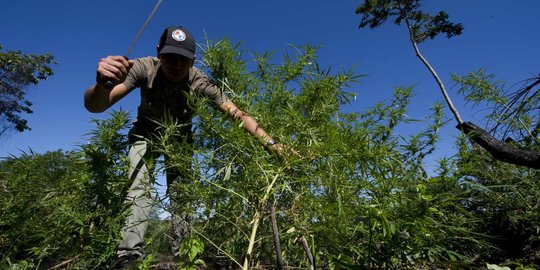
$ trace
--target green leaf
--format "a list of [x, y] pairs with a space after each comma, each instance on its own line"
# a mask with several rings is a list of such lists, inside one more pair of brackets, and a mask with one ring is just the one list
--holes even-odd
[[495, 264], [492, 264], [486, 263], [487, 268], [491, 270], [511, 270], [511, 268], [507, 267], [502, 267]]

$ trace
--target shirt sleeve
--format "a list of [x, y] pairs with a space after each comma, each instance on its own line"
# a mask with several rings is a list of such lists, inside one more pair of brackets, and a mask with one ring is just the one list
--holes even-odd
[[210, 81], [206, 74], [205, 74], [200, 70], [194, 67], [192, 70], [193, 74], [191, 85], [192, 89], [197, 96], [201, 96], [208, 97], [217, 107], [226, 102], [230, 100], [226, 95], [220, 88]]
[[123, 83], [127, 88], [130, 91], [138, 87], [140, 87], [144, 78], [145, 70], [145, 66], [142, 59], [138, 58], [133, 60], [134, 64], [132, 68], [130, 69], [124, 82]]

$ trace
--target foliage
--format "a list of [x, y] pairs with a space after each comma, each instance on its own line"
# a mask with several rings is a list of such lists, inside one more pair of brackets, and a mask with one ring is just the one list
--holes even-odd
[[120, 227], [123, 222], [122, 211], [126, 178], [125, 167], [120, 156], [124, 156], [125, 136], [117, 132], [127, 124], [126, 113], [113, 113], [110, 119], [101, 122], [96, 120], [97, 129], [93, 132], [88, 145], [83, 146], [83, 150], [78, 152], [66, 152], [58, 151], [41, 154], [30, 152], [17, 157], [13, 156], [1, 161], [0, 168], [0, 179], [1, 187], [0, 206], [2, 219], [0, 223], [0, 268], [18, 269], [19, 267], [45, 269], [64, 262], [72, 269], [82, 268], [86, 269], [97, 268], [107, 263], [119, 240]]
[[458, 167], [459, 169], [457, 175], [466, 189], [471, 191], [470, 197], [467, 201], [466, 209], [481, 220], [478, 230], [490, 236], [489, 241], [496, 248], [485, 252], [483, 256], [495, 261], [503, 261], [507, 260], [518, 261], [529, 264], [540, 265], [540, 257], [538, 256], [540, 248], [539, 234], [540, 208], [539, 200], [540, 190], [538, 183], [540, 176], [539, 171], [518, 166], [511, 165], [495, 160], [481, 148], [474, 145], [469, 145], [461, 138]]
[[[153, 149], [163, 152], [175, 169], [192, 171], [191, 178], [175, 184], [173, 191], [179, 195], [178, 210], [193, 215], [192, 236], [181, 244], [182, 268], [193, 269], [205, 265], [209, 269], [238, 268], [266, 268], [274, 262], [275, 252], [268, 207], [274, 204], [285, 267], [309, 268], [309, 262], [300, 240], [304, 239], [317, 267], [324, 269], [413, 269], [433, 267], [457, 269], [491, 265], [526, 254], [530, 257], [514, 265], [524, 268], [535, 265], [534, 253], [538, 250], [538, 172], [494, 161], [480, 149], [459, 140], [460, 152], [454, 157], [439, 159], [435, 170], [428, 169], [426, 161], [437, 147], [439, 129], [445, 124], [441, 104], [434, 104], [431, 114], [423, 119], [409, 119], [407, 109], [413, 96], [413, 87], [396, 87], [393, 96], [361, 112], [346, 112], [342, 106], [357, 96], [346, 91], [361, 77], [348, 70], [334, 71], [317, 64], [317, 48], [308, 45], [292, 48], [280, 64], [268, 53], [254, 55], [249, 63], [238, 44], [223, 40], [205, 45], [201, 63], [212, 79], [244, 110], [285, 146], [285, 155], [280, 157], [266, 151], [258, 140], [245, 134], [242, 123], [226, 121], [226, 117], [203, 100], [189, 101], [198, 115], [194, 124], [195, 146], [172, 140], [183, 127], [178, 123], [164, 122], [160, 140], [153, 142]], [[126, 169], [126, 136], [122, 133], [128, 121], [126, 112], [115, 112], [107, 121], [95, 121], [96, 129], [79, 152], [33, 153], [6, 159], [0, 163], [0, 199], [2, 215], [0, 235], [1, 267], [11, 269], [47, 268], [63, 263], [67, 269], [106, 268], [117, 244], [124, 211], [123, 200], [127, 186]], [[170, 247], [166, 242], [171, 229], [166, 221], [152, 221], [147, 234], [147, 258], [139, 263], [138, 269], [149, 269]], [[427, 123], [420, 131], [404, 136], [402, 131], [420, 123]], [[509, 239], [518, 239], [515, 246], [509, 246]], [[513, 257], [508, 254], [509, 250], [520, 251]], [[291, 155], [292, 148], [300, 155]]]
[[[485, 245], [482, 236], [474, 231], [477, 220], [461, 205], [466, 196], [454, 175], [454, 162], [446, 159], [440, 161], [440, 176], [430, 177], [424, 166], [424, 158], [434, 151], [438, 137], [437, 132], [444, 123], [440, 104], [435, 104], [428, 129], [407, 138], [397, 135], [398, 126], [406, 126], [412, 120], [405, 117], [413, 87], [397, 87], [394, 97], [362, 113], [344, 113], [341, 108], [356, 95], [343, 91], [361, 77], [347, 70], [335, 72], [320, 67], [316, 60], [317, 48], [311, 46], [293, 47], [294, 55], [286, 54], [282, 64], [275, 64], [270, 54], [253, 54], [253, 63], [246, 63], [238, 45], [223, 40], [214, 44], [207, 42], [201, 62], [216, 83], [230, 95], [233, 100], [285, 146], [287, 155], [281, 159], [265, 151], [259, 141], [246, 135], [240, 123], [231, 123], [204, 102], [191, 101], [198, 114], [195, 129], [194, 174], [191, 180], [175, 186], [180, 192], [192, 198], [191, 211], [198, 218], [193, 233], [205, 241], [205, 254], [218, 263], [215, 258], [227, 257], [228, 262], [244, 269], [270, 263], [274, 256], [272, 232], [270, 226], [268, 206], [274, 202], [277, 206], [277, 218], [283, 245], [283, 258], [287, 266], [307, 266], [307, 261], [298, 238], [313, 239], [310, 244], [318, 267], [402, 268], [423, 262], [464, 261]], [[154, 146], [169, 157], [173, 166], [181, 167], [190, 164], [178, 149], [186, 146], [165, 143], [179, 127], [171, 122], [162, 135], [162, 142]], [[298, 151], [300, 156], [290, 155], [290, 149]], [[253, 71], [245, 71], [248, 66], [255, 67]]]
[[420, 43], [428, 39], [433, 39], [440, 34], [445, 34], [448, 39], [461, 34], [463, 27], [461, 24], [455, 24], [448, 21], [448, 14], [443, 11], [439, 11], [435, 16], [420, 10], [421, 4], [421, 0], [366, 0], [363, 4], [357, 7], [356, 13], [362, 15], [359, 27], [369, 26], [371, 28], [376, 28], [392, 17], [395, 24], [400, 25], [402, 22], [406, 23], [411, 32], [415, 42]]
[[[475, 216], [479, 221], [472, 227], [473, 231], [490, 236], [488, 243], [496, 248], [484, 249], [482, 259], [498, 261], [519, 260], [529, 263], [538, 264], [538, 230], [536, 225], [537, 217], [538, 174], [535, 170], [502, 163], [494, 159], [492, 155], [476, 144], [468, 145], [463, 136], [458, 142], [460, 149], [456, 165], [453, 174], [463, 194], [468, 194], [461, 202], [463, 212]], [[504, 91], [504, 82], [496, 81], [494, 75], [486, 74], [482, 69], [463, 76], [452, 75], [459, 92], [465, 96], [465, 100], [473, 104], [488, 108], [486, 119], [492, 133], [505, 137], [507, 142], [520, 149], [535, 152], [539, 152], [538, 143], [538, 90], [534, 90], [540, 81], [536, 78], [526, 81], [520, 89], [514, 92]], [[393, 19], [395, 24], [405, 23], [410, 35], [410, 39], [418, 57], [429, 70], [437, 82], [450, 108], [459, 124], [463, 122], [453, 105], [443, 84], [433, 68], [420, 52], [417, 43], [444, 33], [448, 38], [461, 34], [463, 28], [461, 24], [454, 24], [448, 21], [448, 15], [442, 11], [433, 16], [420, 10], [421, 0], [396, 1], [392, 0], [367, 0], [355, 10], [361, 17], [360, 27], [378, 27], [389, 19]]]
[[[538, 239], [540, 228], [536, 225], [539, 218], [538, 197], [540, 190], [538, 186], [538, 170], [509, 165], [497, 161], [476, 145], [468, 145], [461, 141], [460, 148], [459, 176], [461, 180], [468, 183], [469, 188], [475, 189], [474, 196], [468, 203], [468, 210], [483, 220], [480, 230], [492, 236], [490, 242], [499, 249], [485, 254], [493, 260], [505, 261], [505, 259], [518, 260], [539, 265], [540, 258], [537, 254], [540, 247]], [[504, 82], [497, 80], [493, 74], [487, 74], [484, 70], [480, 69], [461, 76], [453, 74], [452, 78], [455, 82], [459, 92], [465, 96], [465, 100], [474, 105], [489, 109], [485, 116], [487, 124], [492, 132], [502, 137], [514, 146], [522, 149], [540, 152], [540, 145], [535, 131], [538, 124], [538, 91], [531, 91], [536, 84], [531, 80], [523, 87], [513, 93], [507, 90]]]
[[[20, 117], [22, 113], [32, 113], [31, 107], [32, 103], [25, 98], [26, 91], [29, 86], [38, 84], [40, 80], [45, 80], [54, 73], [50, 67], [53, 62], [53, 56], [48, 53], [42, 55], [24, 54], [20, 51], [15, 51], [9, 50], [4, 52], [0, 51], [0, 137], [6, 136], [8, 131], [13, 129], [19, 132], [30, 130], [26, 120]], [[2, 46], [0, 46], [0, 50], [3, 50]]]
[[[509, 258], [540, 265], [540, 258], [537, 253], [540, 248], [539, 236], [540, 228], [537, 224], [540, 218], [540, 211], [538, 198], [540, 191], [538, 186], [539, 172], [536, 170], [513, 166], [496, 161], [484, 151], [475, 145], [471, 146], [460, 142], [460, 153], [459, 172], [461, 180], [473, 184], [471, 187], [481, 185], [481, 189], [474, 188], [474, 199], [469, 201], [467, 209], [483, 220], [481, 230], [494, 237], [490, 241], [499, 249], [486, 255], [495, 259], [502, 260]], [[486, 122], [492, 127], [492, 131], [506, 137], [508, 142], [519, 148], [534, 151], [540, 151], [540, 146], [537, 135], [533, 134], [538, 116], [538, 95], [534, 92], [527, 92], [536, 85], [530, 81], [528, 85], [511, 94], [507, 91], [504, 82], [496, 80], [494, 74], [487, 74], [481, 69], [462, 76], [453, 74], [453, 78], [460, 93], [464, 95], [467, 102], [492, 109], [486, 114]]]
[[[64, 254], [75, 248], [80, 247], [80, 236], [85, 232], [79, 228], [83, 221], [71, 204], [73, 200], [80, 201], [81, 197], [77, 189], [81, 188], [81, 183], [78, 176], [85, 166], [77, 153], [56, 151], [40, 155], [33, 153], [24, 153], [18, 158], [8, 158], [2, 162], [0, 177], [3, 186], [1, 200], [2, 212], [0, 244], [3, 264], [8, 258], [12, 261], [27, 260], [33, 265], [41, 265], [41, 261], [45, 258], [59, 254]], [[62, 240], [55, 237], [59, 235], [63, 236], [71, 235], [73, 236]]]
[[539, 136], [540, 128], [540, 94], [540, 89], [535, 89], [539, 82], [539, 78], [534, 78], [523, 82], [523, 86], [515, 91], [508, 90], [503, 81], [496, 80], [495, 74], [487, 74], [482, 68], [462, 76], [456, 74], [452, 74], [452, 78], [456, 83], [459, 93], [464, 95], [466, 101], [474, 105], [489, 108], [489, 112], [486, 116], [486, 122], [490, 130], [494, 133], [524, 149], [540, 151], [540, 140]]

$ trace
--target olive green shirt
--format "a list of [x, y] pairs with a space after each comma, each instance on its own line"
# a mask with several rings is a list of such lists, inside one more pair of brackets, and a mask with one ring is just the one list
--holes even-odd
[[190, 98], [196, 98], [207, 97], [217, 106], [229, 100], [219, 87], [213, 84], [203, 72], [195, 67], [191, 67], [187, 78], [181, 82], [172, 82], [168, 81], [160, 67], [161, 65], [159, 59], [155, 57], [145, 57], [143, 58], [134, 59], [134, 65], [130, 70], [124, 84], [130, 92], [136, 88], [140, 88], [141, 102], [138, 108], [137, 122], [148, 123], [148, 120], [161, 121], [170, 117], [182, 124], [186, 124], [190, 123], [194, 113], [189, 105]]

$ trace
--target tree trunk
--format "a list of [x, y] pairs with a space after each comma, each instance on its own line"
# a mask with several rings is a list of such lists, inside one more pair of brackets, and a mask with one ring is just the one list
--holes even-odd
[[407, 26], [411, 43], [415, 51], [416, 55], [429, 71], [435, 80], [449, 108], [453, 114], [455, 119], [458, 123], [458, 125], [464, 123], [458, 111], [455, 107], [442, 81], [438, 75], [435, 70], [428, 61], [421, 53], [419, 49], [412, 30], [410, 23], [408, 19], [405, 20]]

